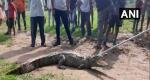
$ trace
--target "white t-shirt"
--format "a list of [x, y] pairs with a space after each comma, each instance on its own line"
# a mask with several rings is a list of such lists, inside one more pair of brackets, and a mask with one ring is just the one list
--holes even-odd
[[6, 10], [4, 11], [8, 10], [8, 4], [7, 0], [5, 0], [4, 10]]
[[89, 12], [90, 10], [90, 0], [81, 0], [82, 3], [80, 8], [82, 12]]
[[44, 2], [43, 1], [45, 0], [30, 0], [30, 17], [44, 16]]
[[54, 8], [56, 9], [63, 10], [67, 10], [67, 7], [66, 0], [54, 0]]
[[48, 9], [52, 9], [52, 5], [51, 0], [47, 0], [47, 7]]

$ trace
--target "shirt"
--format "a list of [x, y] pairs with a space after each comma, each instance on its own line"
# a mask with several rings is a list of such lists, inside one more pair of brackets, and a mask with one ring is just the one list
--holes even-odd
[[26, 7], [25, 2], [25, 0], [15, 0], [16, 5], [18, 12], [24, 12]]
[[70, 9], [73, 10], [76, 8], [77, 0], [70, 0]]
[[44, 16], [44, 0], [30, 0], [30, 17]]
[[136, 3], [136, 8], [138, 8], [142, 9], [143, 5], [144, 4], [142, 0], [137, 0]]
[[90, 0], [81, 0], [82, 3], [80, 8], [82, 12], [89, 12], [90, 10]]
[[9, 2], [11, 3], [8, 3], [8, 18], [15, 19], [16, 19], [16, 8], [13, 2]]
[[120, 8], [124, 8], [125, 6], [125, 0], [111, 0], [112, 3], [111, 4], [112, 8], [111, 6], [109, 9], [111, 13], [111, 14], [115, 14], [119, 15], [119, 10]]
[[110, 8], [111, 7], [110, 4], [111, 6], [111, 1], [109, 0], [95, 0], [96, 4], [96, 6], [99, 12], [100, 11], [107, 9], [105, 8]]
[[146, 7], [147, 14], [150, 16], [150, 0], [147, 0]]
[[54, 8], [56, 9], [63, 10], [67, 10], [67, 7], [66, 0], [54, 0]]
[[48, 9], [52, 9], [52, 4], [51, 0], [47, 0], [47, 7]]
[[7, 0], [5, 0], [4, 4], [5, 2], [4, 9], [6, 12], [8, 9], [8, 4]]

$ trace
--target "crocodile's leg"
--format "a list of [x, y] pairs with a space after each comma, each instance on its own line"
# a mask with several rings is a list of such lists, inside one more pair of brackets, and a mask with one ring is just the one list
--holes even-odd
[[61, 69], [65, 69], [67, 68], [63, 65], [66, 59], [64, 55], [60, 55], [58, 62], [58, 68]]
[[82, 65], [78, 66], [78, 69], [83, 69], [85, 65], [84, 64], [80, 64]]

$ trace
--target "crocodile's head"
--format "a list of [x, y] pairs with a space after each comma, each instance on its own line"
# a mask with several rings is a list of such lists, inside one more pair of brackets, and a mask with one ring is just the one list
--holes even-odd
[[96, 57], [88, 57], [87, 60], [89, 66], [92, 67], [103, 67], [108, 65], [106, 62], [101, 59], [97, 59]]

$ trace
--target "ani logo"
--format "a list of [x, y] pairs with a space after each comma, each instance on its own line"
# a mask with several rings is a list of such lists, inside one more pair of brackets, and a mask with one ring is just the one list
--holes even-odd
[[119, 11], [120, 19], [140, 19], [140, 14], [141, 10], [138, 8], [120, 8]]

